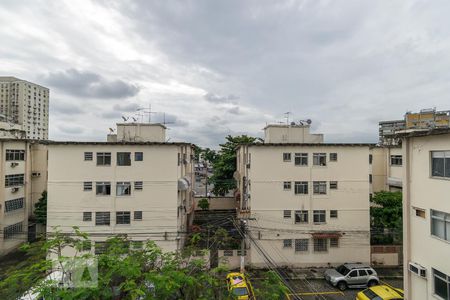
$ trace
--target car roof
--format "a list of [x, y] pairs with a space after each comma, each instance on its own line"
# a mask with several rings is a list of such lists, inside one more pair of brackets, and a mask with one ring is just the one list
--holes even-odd
[[403, 295], [396, 290], [386, 285], [380, 285], [372, 287], [369, 289], [371, 290], [376, 293], [376, 294], [382, 298], [395, 297], [403, 297]]
[[361, 263], [347, 263], [343, 265], [349, 269], [362, 268], [368, 268], [373, 269], [369, 266]]

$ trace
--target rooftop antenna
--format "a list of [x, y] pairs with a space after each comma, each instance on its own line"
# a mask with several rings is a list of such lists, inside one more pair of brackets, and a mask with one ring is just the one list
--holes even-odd
[[284, 113], [286, 120], [286, 125], [289, 125], [290, 116], [291, 112], [287, 112], [285, 113]]
[[[141, 107], [136, 110], [137, 111], [138, 111], [142, 112], [142, 114], [148, 114], [148, 123], [151, 123], [151, 114], [153, 114], [158, 113], [151, 110], [151, 104], [149, 104], [148, 108], [144, 107]], [[142, 117], [143, 119], [143, 116]]]
[[176, 122], [166, 122], [166, 114], [167, 113], [163, 112], [163, 123], [164, 125], [169, 124], [173, 124]]

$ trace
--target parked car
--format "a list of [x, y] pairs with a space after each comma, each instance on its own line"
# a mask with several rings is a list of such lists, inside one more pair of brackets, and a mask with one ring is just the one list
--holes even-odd
[[327, 281], [334, 286], [338, 288], [342, 291], [350, 287], [355, 287], [359, 288], [364, 287], [371, 287], [379, 284], [379, 279], [375, 270], [369, 266], [364, 264], [358, 263], [347, 263], [342, 265], [341, 265], [334, 269], [330, 269], [326, 270], [324, 274]]
[[362, 291], [357, 294], [356, 300], [403, 300], [404, 298], [404, 294], [403, 290], [399, 289], [386, 285], [378, 285], [380, 286], [375, 286]]
[[233, 272], [234, 273], [229, 273], [226, 278], [227, 282], [228, 291], [235, 297], [237, 297], [235, 299], [243, 300], [252, 299], [251, 294], [252, 296], [252, 289], [248, 282], [243, 273]]

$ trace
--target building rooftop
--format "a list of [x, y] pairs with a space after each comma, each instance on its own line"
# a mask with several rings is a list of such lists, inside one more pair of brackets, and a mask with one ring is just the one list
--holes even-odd
[[397, 131], [395, 135], [400, 138], [418, 137], [423, 136], [439, 135], [444, 134], [450, 134], [450, 130], [449, 126], [444, 128], [414, 129], [409, 129]]
[[11, 76], [0, 76], [0, 81], [7, 82], [21, 81], [29, 83], [40, 87], [48, 90], [50, 89], [46, 87], [36, 83], [29, 81], [18, 78]]
[[192, 145], [191, 143], [181, 142], [135, 142], [123, 141], [113, 142], [91, 141], [61, 141], [45, 140], [41, 140], [40, 143], [48, 145], [155, 145], [166, 146], [166, 145], [170, 146], [174, 145], [178, 146], [183, 145]]
[[251, 144], [243, 144], [239, 146], [249, 145], [247, 146], [266, 147], [276, 147], [283, 146], [281, 147], [292, 146], [304, 146], [325, 147], [339, 146], [362, 147], [374, 147], [377, 145], [374, 143], [255, 143]]
[[160, 123], [151, 123], [135, 122], [131, 122], [129, 123], [116, 123], [117, 126], [141, 126], [156, 127], [161, 127], [165, 129], [167, 129], [168, 128], [164, 125]]

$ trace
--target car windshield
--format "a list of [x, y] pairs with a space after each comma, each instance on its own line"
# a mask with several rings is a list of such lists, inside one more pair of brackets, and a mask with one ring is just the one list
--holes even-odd
[[346, 267], [343, 265], [341, 265], [337, 267], [336, 270], [336, 271], [345, 276], [346, 275], [351, 271]]
[[237, 296], [243, 296], [248, 295], [248, 293], [247, 288], [243, 287], [238, 287], [233, 289], [233, 294]]
[[371, 300], [384, 300], [374, 292], [372, 290], [368, 289], [367, 289], [363, 291], [363, 294], [368, 298]]

